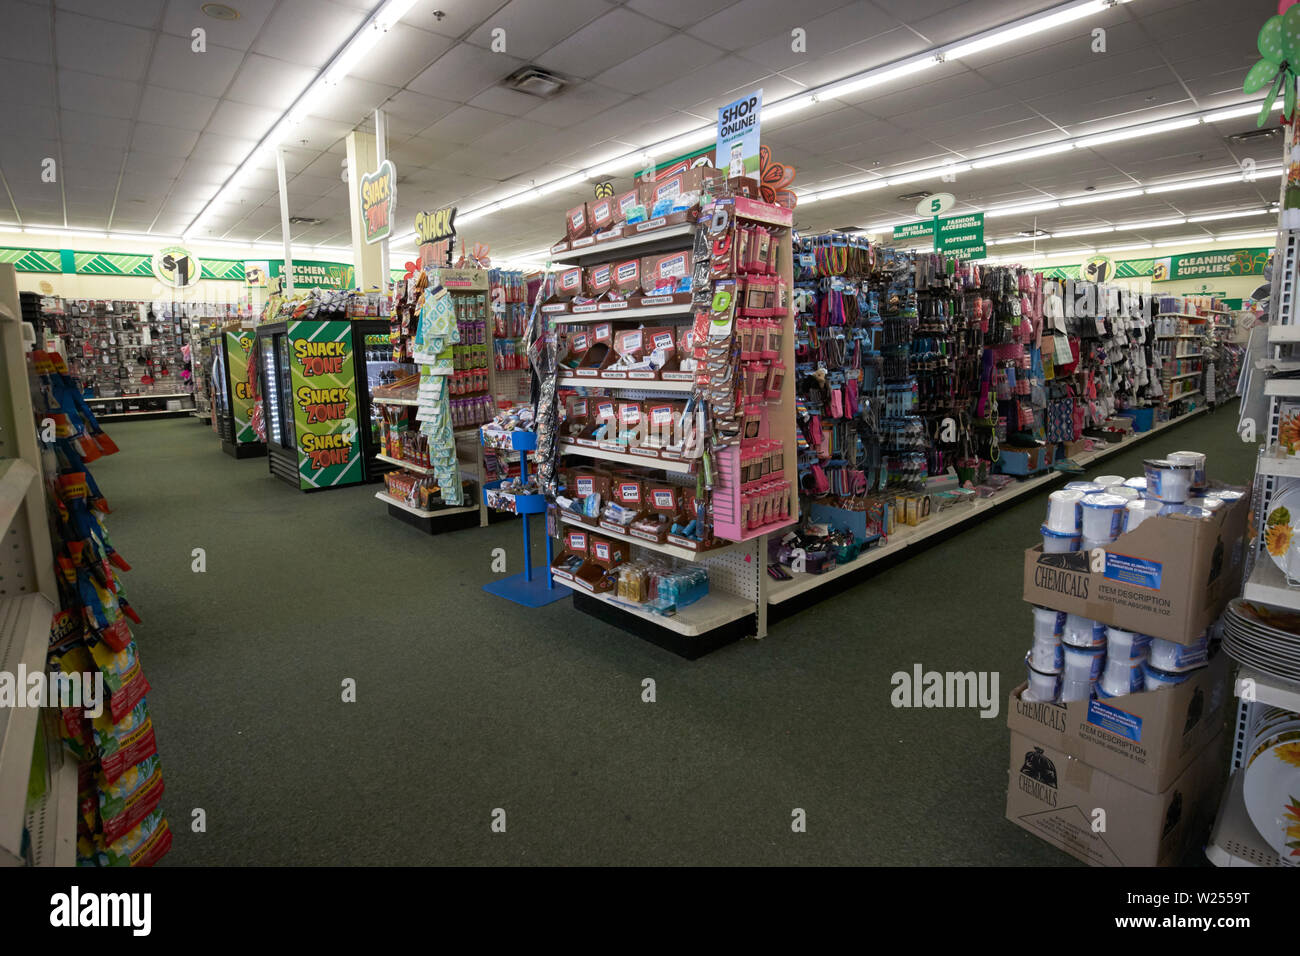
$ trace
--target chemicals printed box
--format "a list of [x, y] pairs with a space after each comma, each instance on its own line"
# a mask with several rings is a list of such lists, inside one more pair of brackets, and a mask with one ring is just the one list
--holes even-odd
[[1229, 601], [1240, 593], [1245, 550], [1244, 537], [1250, 512], [1249, 494], [1203, 519], [1174, 514], [1151, 517], [1103, 548], [1088, 552], [1044, 553], [1040, 545], [1025, 551], [1023, 598], [1031, 604], [1072, 613], [1119, 628], [1186, 644], [1195, 642], [1216, 619]]
[[1082, 861], [1095, 866], [1166, 866], [1179, 864], [1194, 843], [1203, 838], [1217, 808], [1226, 756], [1224, 735], [1215, 737], [1195, 761], [1158, 794], [1145, 791], [1044, 744], [1012, 731], [1006, 815], [1007, 819]]
[[1222, 730], [1226, 717], [1225, 702], [1231, 699], [1228, 675], [1230, 661], [1221, 652], [1208, 666], [1195, 672], [1185, 682], [1167, 688], [1107, 699], [1085, 700], [1059, 704], [1021, 701], [1022, 685], [1010, 693], [1007, 706], [1007, 724], [1009, 729], [1099, 769], [1135, 787], [1156, 794], [1164, 789], [1192, 763], [1206, 744]]

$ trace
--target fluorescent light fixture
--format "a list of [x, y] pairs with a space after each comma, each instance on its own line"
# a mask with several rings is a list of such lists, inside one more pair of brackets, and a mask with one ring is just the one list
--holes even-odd
[[816, 105], [821, 100], [817, 94], [797, 94], [778, 101], [769, 106], [765, 104], [762, 113], [763, 118], [770, 121]]
[[1276, 215], [1275, 210], [1264, 208], [1254, 209], [1190, 217], [1186, 221], [1190, 223], [1196, 223], [1246, 217], [1265, 214]]
[[1068, 9], [1042, 16], [1027, 18], [1008, 27], [991, 31], [975, 38], [945, 48], [940, 52], [944, 58], [959, 59], [1060, 26], [1103, 11], [1110, 5], [1103, 0], [1087, 0]]
[[1281, 167], [1269, 167], [1261, 170], [1257, 169], [1250, 173], [1245, 171], [1222, 176], [1168, 183], [1147, 187], [1145, 191], [1149, 194], [1155, 194], [1179, 190], [1201, 188], [1244, 182], [1248, 183], [1261, 178], [1270, 178], [1281, 174]]
[[1116, 231], [1134, 231], [1158, 228], [1173, 225], [1180, 225], [1186, 222], [1186, 217], [1174, 217], [1165, 219], [1126, 223], [1115, 224]]
[[898, 79], [915, 74], [938, 65], [939, 61], [934, 54], [923, 54], [910, 61], [895, 66], [873, 71], [830, 84], [814, 91], [818, 101], [845, 96]]
[[[1212, 123], [1246, 116], [1257, 115], [1260, 110], [1263, 100], [1222, 109], [1212, 112], [1203, 117], [1204, 123]], [[1280, 110], [1283, 104], [1280, 98], [1273, 106], [1273, 110]]]
[[1046, 251], [1041, 254], [1047, 257], [1078, 256], [1085, 256], [1094, 254], [1098, 251], [1094, 248], [1073, 248], [1075, 249], [1056, 250]]
[[1214, 241], [1219, 242], [1228, 242], [1249, 240], [1256, 239], [1275, 239], [1277, 234], [1275, 229], [1266, 231], [1257, 231], [1225, 235], [1215, 237]]
[[1060, 207], [1060, 202], [1053, 200], [994, 208], [985, 210], [984, 214], [986, 219], [1010, 215], [1014, 215]]
[[1075, 143], [1067, 141], [1029, 149], [1010, 152], [983, 160], [977, 160], [970, 163], [970, 167], [976, 169], [988, 168], [1035, 159], [1044, 156], [1057, 154], [1071, 150], [1076, 148]]
[[125, 233], [111, 232], [107, 234], [107, 238], [118, 241], [147, 242], [153, 243], [174, 242], [180, 242], [182, 237], [147, 233], [139, 233], [131, 232]]
[[1011, 244], [1019, 244], [1030, 243], [1050, 238], [1050, 236], [1024, 237], [1018, 236], [995, 239], [988, 239], [985, 244], [988, 246], [995, 246]]
[[1162, 248], [1180, 245], [1194, 244], [1204, 242], [1208, 237], [1204, 235], [1198, 235], [1196, 236], [1184, 237], [1176, 239], [1164, 240], [1154, 243], [1154, 248]]
[[21, 229], [24, 233], [42, 235], [53, 235], [69, 237], [103, 239], [108, 238], [108, 233], [99, 231], [71, 229], [57, 226], [25, 226]]
[[1196, 125], [1201, 122], [1200, 117], [1184, 117], [1179, 119], [1153, 124], [1132, 127], [1084, 137], [1075, 141], [1077, 148], [1089, 148], [1149, 135], [1155, 135]]
[[967, 172], [973, 168], [970, 164], [952, 164], [941, 167], [936, 167], [896, 176], [888, 177], [883, 183], [891, 186], [905, 184], [937, 178], [943, 175]]
[[1154, 244], [1150, 242], [1142, 242], [1101, 248], [1099, 251], [1104, 254], [1114, 252], [1126, 251], [1138, 249], [1146, 249], [1153, 248]]
[[1060, 231], [1055, 231], [1051, 233], [1051, 238], [1060, 238], [1107, 233], [1115, 231], [1116, 227], [1112, 225], [1107, 226], [1093, 227]]
[[1061, 200], [1060, 205], [1064, 207], [1069, 207], [1107, 201], [1134, 197], [1142, 195], [1144, 191], [1140, 188], [1135, 189], [1128, 189], [1112, 192], [1086, 194]]
[[[814, 201], [837, 198], [883, 188], [893, 183], [889, 180], [880, 179], [829, 189], [813, 194], [816, 198], [810, 201]], [[800, 202], [804, 202], [804, 196], [800, 195]]]

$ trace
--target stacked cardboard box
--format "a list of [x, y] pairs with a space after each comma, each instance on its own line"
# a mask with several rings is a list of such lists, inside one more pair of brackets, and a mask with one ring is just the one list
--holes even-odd
[[[1102, 866], [1176, 865], [1213, 818], [1225, 768], [1230, 663], [1222, 653], [1179, 685], [1120, 697], [1060, 703], [1022, 701], [1023, 684], [1010, 693], [1007, 714], [1011, 734], [1007, 819], [1085, 862]], [[1248, 496], [1202, 521], [1175, 515], [1150, 518], [1097, 553], [1044, 554], [1040, 546], [1025, 552], [1024, 598], [1032, 604], [1076, 614], [1119, 628], [1189, 645], [1202, 635], [1240, 588], [1244, 534], [1249, 514]]]

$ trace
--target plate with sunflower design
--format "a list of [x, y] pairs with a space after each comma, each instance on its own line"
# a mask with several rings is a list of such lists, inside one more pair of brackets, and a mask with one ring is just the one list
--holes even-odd
[[1292, 482], [1275, 496], [1266, 515], [1262, 532], [1264, 546], [1271, 559], [1290, 581], [1300, 581], [1300, 532], [1300, 497], [1300, 483]]
[[1294, 865], [1300, 864], [1300, 730], [1292, 729], [1295, 725], [1283, 725], [1254, 749], [1245, 769], [1244, 796], [1248, 814], [1263, 839], [1278, 852], [1284, 862]]

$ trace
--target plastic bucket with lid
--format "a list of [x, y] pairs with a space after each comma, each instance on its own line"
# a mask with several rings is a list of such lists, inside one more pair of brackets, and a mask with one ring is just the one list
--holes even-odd
[[1048, 554], [1072, 552], [1078, 550], [1080, 537], [1077, 532], [1067, 533], [1054, 532], [1045, 525], [1040, 528], [1043, 539], [1043, 551]]
[[1061, 636], [1062, 642], [1075, 647], [1086, 648], [1104, 648], [1106, 641], [1106, 628], [1104, 624], [1075, 614], [1067, 614]]
[[1192, 484], [1195, 467], [1190, 464], [1178, 464], [1165, 459], [1150, 459], [1143, 462], [1147, 483], [1147, 496], [1168, 503], [1182, 503], [1192, 496]]
[[1083, 537], [1095, 541], [1113, 541], [1122, 532], [1125, 510], [1129, 501], [1121, 496], [1104, 493], [1085, 495], [1080, 503], [1082, 520], [1081, 528]]

